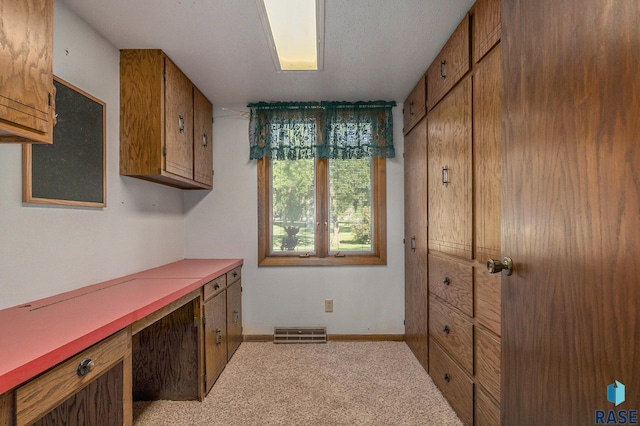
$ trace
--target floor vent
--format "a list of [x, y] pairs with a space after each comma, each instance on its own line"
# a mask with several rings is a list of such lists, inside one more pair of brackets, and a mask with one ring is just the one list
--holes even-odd
[[327, 339], [326, 332], [326, 327], [275, 327], [274, 332], [274, 343], [326, 343]]

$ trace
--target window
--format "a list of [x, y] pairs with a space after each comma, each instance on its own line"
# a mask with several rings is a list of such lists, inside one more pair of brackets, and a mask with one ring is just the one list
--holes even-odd
[[250, 104], [251, 112], [250, 134], [251, 158], [258, 160], [258, 251], [259, 265], [358, 265], [386, 264], [386, 188], [385, 157], [393, 157], [391, 106], [395, 103], [350, 103]]

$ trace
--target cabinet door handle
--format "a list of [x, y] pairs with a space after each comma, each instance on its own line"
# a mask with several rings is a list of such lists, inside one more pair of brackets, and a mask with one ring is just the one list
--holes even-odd
[[449, 374], [447, 373], [445, 373], [444, 378], [444, 379], [446, 382], [450, 382], [451, 378]]
[[233, 313], [233, 323], [238, 323], [239, 321], [239, 312], [238, 310], [234, 310]]
[[449, 170], [448, 166], [444, 166], [443, 168], [442, 166], [442, 183], [446, 188], [448, 185], [449, 182], [450, 184], [449, 177]]
[[235, 270], [232, 275], [233, 275], [234, 278], [238, 276], [238, 274]]
[[496, 274], [504, 270], [506, 276], [511, 276], [513, 272], [513, 260], [509, 257], [504, 257], [502, 261], [491, 259], [487, 260], [487, 266], [488, 272], [492, 274]]
[[443, 328], [443, 332], [448, 335], [450, 332], [450, 327], [449, 329], [448, 325], [445, 325]]
[[442, 79], [446, 79], [446, 60], [442, 60], [440, 66], [440, 78]]
[[215, 333], [215, 345], [217, 346], [221, 344], [222, 337], [221, 334], [221, 330], [218, 328], [216, 328]]
[[450, 285], [450, 281], [449, 277], [445, 277], [443, 281], [443, 284], [448, 286]]
[[410, 240], [410, 248], [412, 252], [415, 252], [416, 248], [416, 241], [415, 236], [412, 236]]
[[179, 115], [178, 126], [180, 134], [181, 133], [183, 133], [185, 129], [184, 119], [183, 115]]
[[217, 283], [215, 283], [214, 286], [214, 290], [218, 290], [220, 287], [221, 286]]
[[409, 109], [410, 116], [413, 116], [414, 114], [414, 102], [412, 102], [414, 101], [410, 102]]
[[81, 377], [84, 376], [93, 370], [95, 366], [95, 364], [93, 360], [89, 358], [84, 358], [80, 363], [77, 368], [77, 375]]
[[203, 133], [203, 138], [202, 136], [203, 142], [203, 146], [206, 147], [207, 147], [208, 143], [208, 135], [205, 133]]

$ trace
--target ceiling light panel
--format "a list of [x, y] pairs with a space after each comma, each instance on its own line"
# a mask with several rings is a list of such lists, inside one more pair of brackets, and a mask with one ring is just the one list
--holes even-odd
[[264, 30], [271, 48], [271, 53], [277, 69], [285, 71], [311, 71], [322, 70], [323, 37], [324, 29], [324, 0], [256, 0]]

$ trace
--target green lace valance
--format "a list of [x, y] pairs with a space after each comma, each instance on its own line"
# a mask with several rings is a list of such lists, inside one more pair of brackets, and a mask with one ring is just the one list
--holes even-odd
[[302, 103], [284, 102], [267, 103], [263, 102], [248, 104], [251, 113], [249, 127], [250, 159], [268, 158], [289, 160], [317, 158], [348, 159], [374, 157], [393, 158], [395, 154], [393, 143], [393, 122], [391, 109], [397, 103], [384, 101], [350, 103], [346, 102], [306, 102]]

